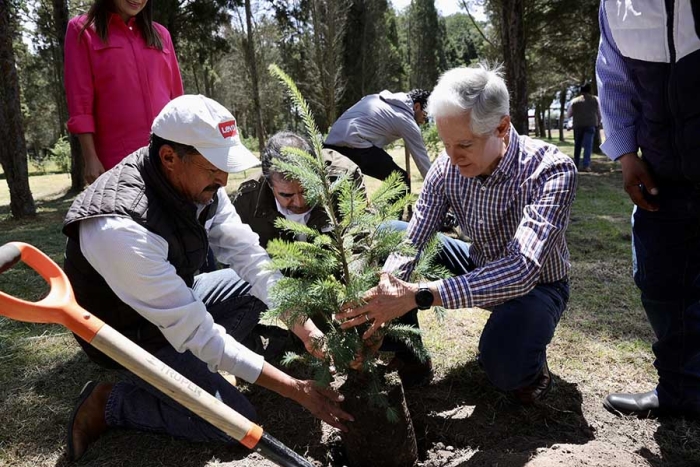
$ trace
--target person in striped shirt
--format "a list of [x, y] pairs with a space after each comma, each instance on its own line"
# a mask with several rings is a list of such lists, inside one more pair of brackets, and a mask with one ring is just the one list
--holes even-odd
[[[546, 350], [569, 298], [568, 274], [570, 266], [565, 234], [576, 189], [577, 173], [573, 161], [555, 146], [518, 134], [510, 122], [508, 90], [498, 70], [480, 65], [472, 68], [455, 68], [442, 75], [428, 102], [428, 113], [434, 117], [445, 148], [428, 172], [410, 223], [394, 223], [395, 228], [407, 228], [407, 238], [419, 251], [438, 230], [448, 209], [454, 212], [471, 244], [440, 235], [443, 246], [439, 259], [452, 273], [453, 277], [426, 283], [410, 283], [404, 280], [411, 271], [414, 259], [392, 255], [388, 259], [378, 286], [366, 292], [364, 306], [349, 305], [337, 315], [346, 329], [369, 321], [371, 325], [363, 337], [367, 339], [389, 321], [412, 311], [437, 306], [453, 309], [480, 307], [492, 311], [479, 342], [479, 362], [493, 384], [522, 404], [533, 403], [547, 394], [553, 385], [547, 363]], [[407, 361], [402, 371], [424, 372], [425, 363]]]

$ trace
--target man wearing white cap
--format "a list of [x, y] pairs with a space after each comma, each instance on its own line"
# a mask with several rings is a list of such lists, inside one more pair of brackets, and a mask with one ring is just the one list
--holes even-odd
[[[184, 95], [169, 102], [153, 122], [150, 146], [139, 149], [100, 177], [75, 200], [65, 218], [63, 231], [68, 237], [64, 269], [72, 283], [78, 303], [211, 394], [249, 418], [255, 418], [255, 408], [217, 371], [221, 370], [291, 398], [333, 426], [343, 429], [342, 421], [352, 419], [337, 406], [341, 395], [315, 386], [313, 382], [294, 379], [265, 362], [263, 358], [240, 344], [257, 323], [261, 312], [270, 302], [267, 291], [281, 276], [265, 267], [270, 259], [247, 224], [242, 223], [225, 192], [228, 173], [245, 170], [260, 163], [241, 143], [235, 119], [223, 106], [203, 96]], [[116, 427], [162, 433], [189, 440], [233, 442], [232, 439], [132, 374], [124, 371], [125, 379], [116, 383], [90, 382], [84, 388], [68, 425], [68, 456], [76, 460], [107, 428]], [[318, 353], [314, 340], [322, 335], [309, 319], [306, 323], [287, 323], [311, 353]], [[232, 267], [213, 272], [198, 274], [210, 247], [219, 261]], [[115, 363], [78, 338], [87, 355], [102, 366], [115, 367]]]

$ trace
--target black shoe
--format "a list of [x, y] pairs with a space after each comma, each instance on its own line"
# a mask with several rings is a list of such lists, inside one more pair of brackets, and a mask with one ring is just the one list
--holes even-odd
[[631, 394], [623, 393], [609, 394], [603, 402], [604, 407], [613, 414], [635, 415], [641, 418], [653, 418], [659, 415], [659, 403], [658, 396], [655, 390], [644, 393]]
[[398, 371], [399, 376], [405, 389], [424, 386], [428, 385], [434, 376], [434, 372], [431, 358], [429, 356], [422, 362], [415, 359], [404, 359], [397, 355], [390, 362], [387, 366], [387, 371]]
[[528, 386], [511, 391], [510, 396], [517, 402], [523, 405], [530, 405], [544, 398], [549, 393], [553, 386], [553, 379], [548, 367], [547, 361], [545, 360], [544, 365], [540, 373], [534, 383]]

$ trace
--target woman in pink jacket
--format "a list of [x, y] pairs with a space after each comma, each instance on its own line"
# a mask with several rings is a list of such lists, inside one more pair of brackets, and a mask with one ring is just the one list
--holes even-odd
[[171, 99], [184, 93], [178, 64], [170, 35], [165, 27], [152, 21], [152, 6], [149, 0], [95, 0], [88, 13], [74, 18], [69, 22], [65, 44], [65, 82], [69, 113], [68, 130], [79, 138], [85, 163], [85, 179], [91, 184], [100, 174], [114, 166], [126, 156], [148, 143], [153, 119]]

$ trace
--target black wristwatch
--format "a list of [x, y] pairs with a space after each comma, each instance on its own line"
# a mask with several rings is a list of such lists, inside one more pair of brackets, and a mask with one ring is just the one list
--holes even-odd
[[415, 300], [418, 310], [425, 310], [430, 308], [434, 301], [434, 295], [426, 285], [421, 283], [418, 290], [415, 295]]

